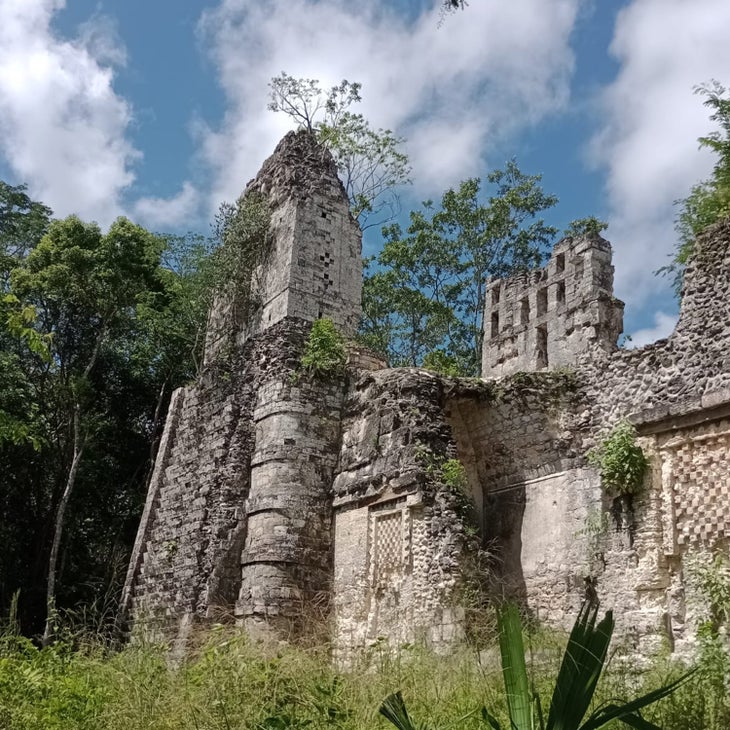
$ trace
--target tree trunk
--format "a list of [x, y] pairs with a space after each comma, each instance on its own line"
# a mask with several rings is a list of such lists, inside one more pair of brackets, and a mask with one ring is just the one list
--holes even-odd
[[[65, 486], [56, 514], [51, 552], [49, 557], [46, 600], [46, 619], [42, 645], [46, 646], [50, 644], [53, 638], [53, 626], [56, 604], [56, 582], [59, 550], [65, 521], [65, 512], [76, 482], [79, 467], [86, 443], [86, 434], [82, 438], [81, 429], [81, 405], [79, 393], [74, 393], [74, 400], [72, 421], [73, 433], [73, 455]], [[92, 352], [83, 374], [83, 380], [87, 379], [95, 364], [102, 344], [106, 335], [106, 326], [103, 325], [98, 335]]]
[[73, 427], [73, 457], [62, 496], [57, 511], [54, 526], [53, 540], [49, 560], [46, 599], [46, 621], [42, 643], [45, 647], [53, 640], [53, 625], [55, 614], [56, 580], [58, 557], [64, 524], [66, 509], [75, 484], [81, 459], [84, 451], [85, 441], [81, 436], [81, 408], [78, 399], [74, 404]]

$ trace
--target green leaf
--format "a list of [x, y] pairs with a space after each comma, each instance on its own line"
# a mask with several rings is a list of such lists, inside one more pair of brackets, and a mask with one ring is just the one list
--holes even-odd
[[506, 695], [512, 727], [516, 730], [531, 730], [532, 724], [531, 699], [525, 662], [525, 655], [522, 634], [522, 628], [519, 611], [516, 605], [508, 602], [498, 610], [498, 618], [499, 640], [503, 673]]
[[[615, 719], [619, 719], [628, 724], [636, 723], [637, 711], [669, 695], [690, 678], [695, 671], [692, 670], [667, 685], [652, 691], [636, 699], [621, 705], [612, 704], [598, 710], [591, 715], [586, 723], [581, 726], [579, 730], [594, 730]], [[642, 718], [638, 721], [645, 722]]]
[[603, 620], [595, 626], [597, 607], [586, 602], [583, 605], [572, 630], [555, 685], [546, 727], [550, 730], [577, 730], [590, 704], [605, 661], [608, 647], [614, 627], [612, 612], [608, 612]]
[[428, 730], [424, 724], [416, 726], [409, 715], [404, 701], [401, 692], [399, 692], [389, 695], [382, 703], [379, 709], [380, 714], [382, 715], [400, 730]]

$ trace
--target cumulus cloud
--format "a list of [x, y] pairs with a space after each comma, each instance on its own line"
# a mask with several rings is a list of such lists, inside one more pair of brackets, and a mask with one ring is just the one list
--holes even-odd
[[159, 229], [173, 227], [183, 221], [189, 220], [195, 217], [199, 208], [200, 198], [199, 192], [190, 181], [185, 181], [179, 193], [170, 198], [146, 197], [138, 199], [134, 204], [134, 217], [142, 224], [150, 228]]
[[679, 316], [672, 314], [668, 314], [662, 311], [658, 311], [654, 313], [652, 326], [638, 330], [630, 335], [630, 347], [635, 348], [642, 347], [669, 336], [673, 332]]
[[673, 224], [676, 213], [673, 202], [687, 195], [692, 184], [708, 176], [714, 163], [708, 151], [698, 151], [697, 138], [711, 129], [707, 111], [699, 97], [693, 95], [693, 87], [712, 78], [730, 80], [730, 45], [727, 41], [727, 29], [730, 25], [730, 3], [724, 0], [634, 0], [618, 16], [610, 52], [621, 62], [617, 78], [602, 92], [603, 123], [591, 143], [590, 152], [593, 162], [606, 167], [612, 238], [617, 270], [617, 294], [630, 304], [641, 305], [651, 298], [669, 292], [670, 282], [654, 276], [653, 271], [666, 264], [676, 241]]
[[130, 105], [113, 90], [114, 65], [124, 64], [126, 56], [110, 22], [102, 16], [96, 16], [82, 26], [75, 41], [58, 38], [52, 27], [53, 14], [65, 7], [65, 0], [1, 0], [0, 5], [0, 151], [19, 180], [28, 183], [32, 195], [51, 206], [59, 216], [75, 213], [105, 225], [122, 212], [120, 197], [123, 190], [134, 181], [132, 166], [141, 155], [125, 137], [133, 116]]
[[266, 111], [268, 79], [284, 71], [293, 76], [319, 79], [325, 88], [344, 79], [363, 82], [363, 102], [359, 108], [375, 127], [389, 128], [407, 138], [417, 195], [433, 195], [466, 176], [482, 171], [484, 156], [495, 142], [565, 106], [574, 62], [568, 39], [575, 23], [579, 0], [513, 0], [509, 3], [471, 3], [467, 11], [449, 16], [439, 28], [439, 2], [430, 2], [430, 8], [411, 20], [397, 14], [386, 0], [358, 3], [341, 0], [274, 0], [268, 3], [252, 3], [247, 0], [225, 0], [201, 17], [200, 32], [205, 46], [210, 49], [227, 102], [226, 116], [218, 128], [200, 128], [201, 153], [215, 174], [210, 204], [236, 197], [290, 123], [287, 119]]

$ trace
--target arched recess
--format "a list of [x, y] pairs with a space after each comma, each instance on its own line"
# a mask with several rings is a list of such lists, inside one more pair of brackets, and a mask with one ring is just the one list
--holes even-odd
[[482, 547], [493, 556], [492, 567], [495, 590], [519, 598], [524, 598], [525, 588], [521, 562], [522, 544], [522, 526], [525, 507], [525, 485], [504, 488], [498, 475], [514, 470], [515, 456], [507, 446], [499, 432], [500, 414], [492, 412], [488, 403], [476, 397], [453, 397], [447, 404], [446, 413], [459, 458], [466, 470], [470, 494], [477, 514]]

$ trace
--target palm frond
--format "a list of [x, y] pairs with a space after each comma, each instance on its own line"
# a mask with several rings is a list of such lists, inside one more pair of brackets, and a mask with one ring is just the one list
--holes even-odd
[[591, 702], [596, 686], [604, 665], [614, 626], [612, 611], [608, 612], [603, 620], [596, 626], [597, 605], [585, 602], [573, 627], [557, 678], [547, 722], [547, 730], [577, 730]]
[[408, 712], [404, 701], [401, 692], [399, 691], [385, 698], [379, 709], [380, 714], [382, 715], [400, 730], [428, 730], [427, 726], [423, 724], [417, 725], [414, 723]]
[[506, 696], [513, 730], [532, 730], [532, 719], [531, 698], [529, 690], [521, 623], [519, 610], [515, 604], [507, 603], [498, 610], [499, 641]]

